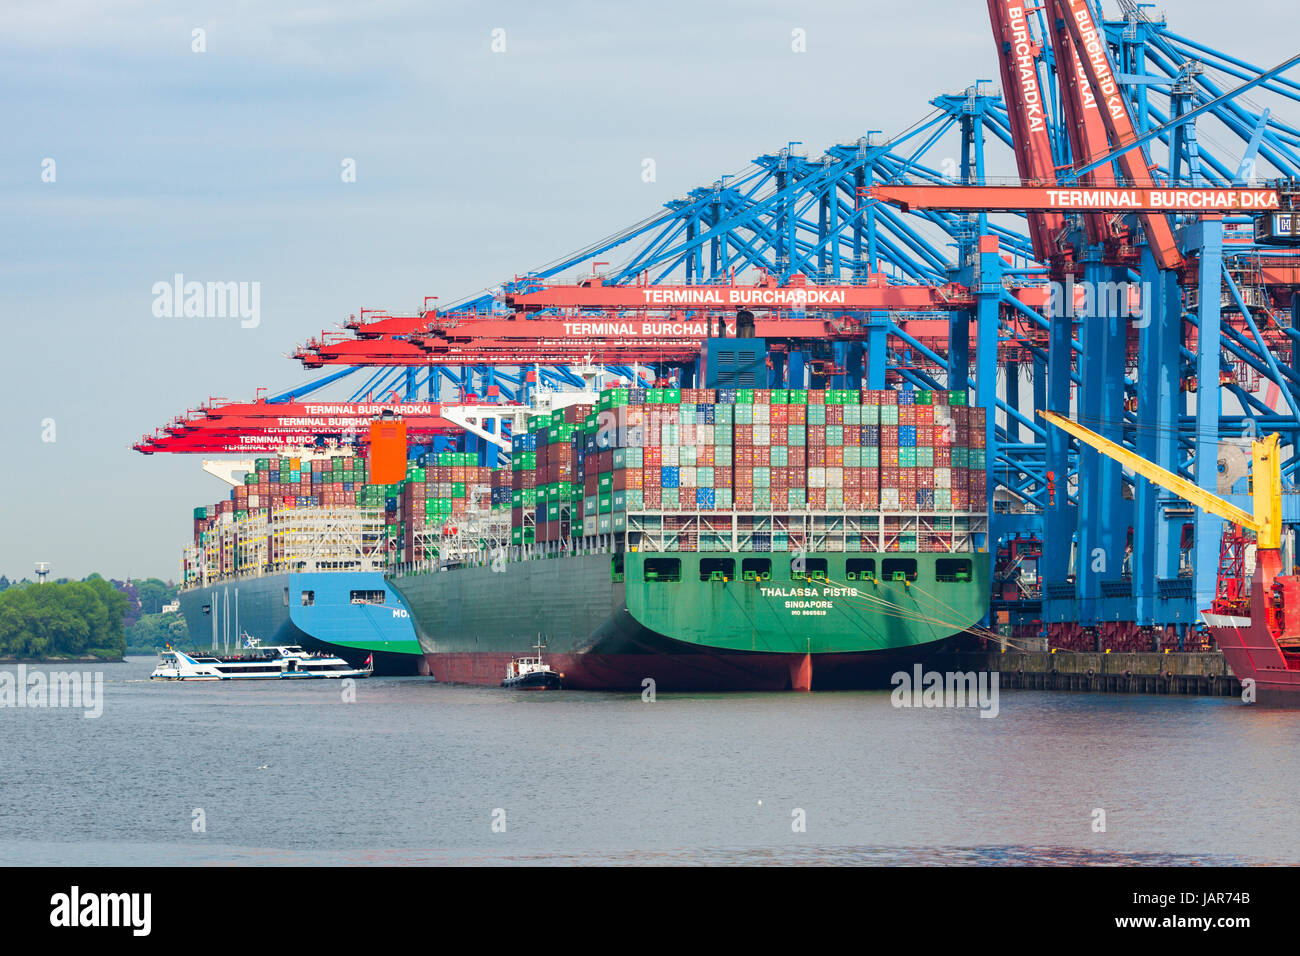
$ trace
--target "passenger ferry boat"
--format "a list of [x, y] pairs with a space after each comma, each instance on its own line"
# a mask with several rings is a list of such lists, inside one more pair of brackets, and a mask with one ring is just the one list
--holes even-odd
[[262, 679], [362, 678], [373, 673], [373, 653], [366, 661], [363, 667], [357, 668], [338, 656], [326, 653], [310, 652], [293, 645], [261, 647], [257, 639], [246, 637], [245, 646], [247, 653], [233, 657], [193, 655], [170, 649], [160, 652], [160, 661], [150, 677], [156, 680], [239, 680]]

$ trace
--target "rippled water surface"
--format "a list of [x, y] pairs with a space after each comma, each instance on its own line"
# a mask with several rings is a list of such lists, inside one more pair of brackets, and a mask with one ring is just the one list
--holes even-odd
[[[352, 704], [331, 681], [182, 684], [149, 682], [152, 658], [105, 666], [103, 716], [85, 720], [77, 710], [0, 708], [0, 860], [9, 864], [779, 863], [922, 864], [1300, 862], [1299, 713], [1248, 708], [1233, 700], [1003, 691], [995, 719], [980, 719], [976, 710], [895, 709], [887, 693], [661, 695], [650, 704], [634, 693], [526, 692], [444, 685], [417, 678], [359, 680]], [[1106, 832], [1093, 832], [1095, 810], [1105, 811]], [[195, 833], [196, 809], [207, 828]]]

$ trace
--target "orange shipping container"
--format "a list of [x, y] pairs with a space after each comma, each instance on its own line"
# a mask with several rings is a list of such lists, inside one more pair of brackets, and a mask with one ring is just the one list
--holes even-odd
[[370, 427], [370, 466], [371, 482], [378, 484], [397, 484], [406, 478], [407, 449], [407, 429], [404, 420], [372, 420]]

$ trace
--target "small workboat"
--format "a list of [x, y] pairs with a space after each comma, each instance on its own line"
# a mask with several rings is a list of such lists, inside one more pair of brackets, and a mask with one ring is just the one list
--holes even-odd
[[512, 659], [507, 668], [507, 674], [500, 686], [513, 689], [562, 689], [563, 674], [556, 671], [544, 662], [541, 655], [543, 645], [539, 637], [536, 656]]
[[332, 654], [306, 651], [298, 646], [260, 646], [258, 639], [246, 637], [244, 645], [245, 653], [237, 656], [193, 655], [169, 648], [161, 652], [159, 662], [150, 677], [155, 680], [198, 681], [266, 679], [365, 678], [373, 673], [373, 653], [360, 669]]

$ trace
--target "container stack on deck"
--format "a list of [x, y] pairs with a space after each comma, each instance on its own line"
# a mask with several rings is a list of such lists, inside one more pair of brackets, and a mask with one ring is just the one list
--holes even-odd
[[[528, 434], [514, 436], [512, 463], [512, 543], [525, 545], [624, 532], [629, 513], [883, 513], [893, 546], [900, 550], [940, 550], [943, 544], [916, 532], [917, 525], [888, 514], [986, 512], [984, 409], [966, 406], [966, 392], [904, 390], [656, 389], [618, 388], [604, 390], [594, 411], [578, 406], [531, 420]], [[675, 538], [679, 550], [711, 549], [687, 530]], [[755, 544], [782, 551], [786, 543], [773, 533]]]
[[476, 453], [440, 452], [420, 456], [411, 463], [401, 496], [401, 536], [406, 562], [428, 560], [438, 557], [432, 550], [435, 545], [424, 543], [474, 514], [503, 511], [509, 506], [509, 471], [481, 466]]
[[339, 456], [330, 459], [260, 458], [255, 460], [255, 470], [245, 476], [244, 483], [233, 488], [228, 499], [194, 509], [194, 539], [196, 545], [201, 543], [201, 536], [219, 524], [268, 514], [273, 510], [316, 507], [331, 508], [385, 508], [389, 525], [397, 526], [396, 505], [401, 485], [372, 485], [367, 482], [368, 467], [363, 457]]
[[[530, 416], [527, 433], [513, 436], [510, 478], [511, 542], [518, 545], [561, 540], [582, 535], [580, 523], [582, 514], [584, 441], [592, 422], [590, 405], [572, 405], [544, 415]], [[525, 510], [530, 511], [529, 520], [525, 519]]]

